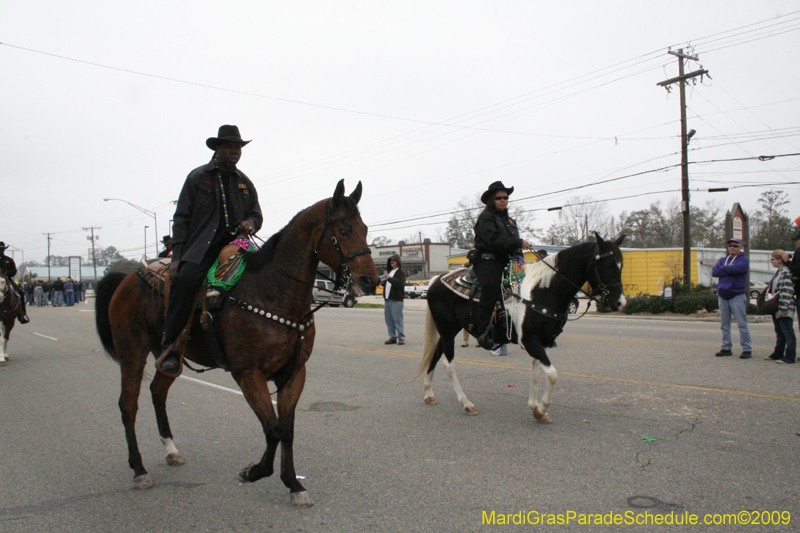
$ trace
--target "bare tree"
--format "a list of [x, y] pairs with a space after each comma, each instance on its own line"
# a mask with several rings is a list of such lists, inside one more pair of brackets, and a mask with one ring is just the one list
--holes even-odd
[[[474, 233], [473, 229], [478, 216], [485, 208], [478, 195], [471, 198], [465, 197], [458, 201], [455, 211], [448, 222], [444, 234], [440, 234], [439, 238], [457, 248], [468, 249], [474, 247]], [[509, 217], [515, 221], [523, 239], [530, 240], [538, 238], [537, 231], [533, 226], [535, 218], [533, 213], [511, 204], [509, 208]]]
[[615, 225], [613, 218], [608, 213], [608, 206], [607, 202], [593, 200], [591, 197], [572, 197], [559, 212], [559, 219], [549, 227], [545, 238], [546, 244], [557, 245], [573, 245], [592, 240], [595, 230], [602, 235], [608, 235]]
[[764, 192], [759, 196], [758, 203], [761, 208], [754, 213], [750, 220], [750, 242], [752, 248], [763, 249], [793, 249], [794, 245], [791, 239], [792, 234], [797, 228], [787, 216], [785, 206], [789, 203], [788, 194], [782, 191], [769, 190]]

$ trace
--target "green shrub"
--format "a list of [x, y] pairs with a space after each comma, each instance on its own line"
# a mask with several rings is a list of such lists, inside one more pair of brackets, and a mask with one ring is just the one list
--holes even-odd
[[641, 295], [628, 298], [624, 310], [626, 314], [632, 314], [645, 312], [650, 313], [657, 314], [669, 311], [672, 311], [672, 300], [666, 300], [659, 296], [649, 295]]
[[713, 292], [709, 290], [696, 294], [702, 300], [703, 306], [708, 312], [713, 312], [719, 309], [718, 296]]
[[674, 310], [676, 313], [687, 314], [695, 313], [701, 309], [704, 309], [705, 304], [703, 298], [695, 294], [689, 294], [687, 295], [680, 295], [675, 298], [674, 305]]

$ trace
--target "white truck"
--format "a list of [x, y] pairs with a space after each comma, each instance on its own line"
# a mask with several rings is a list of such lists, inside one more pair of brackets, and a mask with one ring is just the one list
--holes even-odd
[[332, 307], [338, 307], [340, 304], [351, 309], [358, 302], [354, 297], [346, 292], [343, 288], [333, 291], [334, 283], [327, 280], [317, 279], [312, 292], [312, 303], [318, 303], [325, 302]]
[[423, 298], [427, 298], [427, 292], [431, 282], [431, 280], [426, 280], [419, 284], [411, 283], [407, 283], [404, 290], [406, 299], [407, 298], [413, 299], [418, 297]]

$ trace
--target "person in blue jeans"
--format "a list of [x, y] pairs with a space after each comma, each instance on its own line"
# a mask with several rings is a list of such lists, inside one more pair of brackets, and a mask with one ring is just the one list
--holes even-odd
[[68, 306], [74, 306], [74, 285], [71, 279], [69, 277], [64, 285], [65, 305]]
[[385, 320], [390, 338], [383, 344], [394, 344], [403, 345], [405, 341], [403, 311], [406, 276], [401, 267], [400, 257], [394, 253], [387, 262], [387, 268], [386, 273], [381, 282], [384, 287], [384, 308]]
[[749, 269], [749, 259], [744, 253], [741, 239], [732, 238], [727, 241], [728, 254], [717, 262], [712, 269], [712, 276], [718, 278], [717, 291], [720, 313], [722, 337], [722, 343], [721, 350], [715, 354], [717, 357], [732, 356], [731, 321], [732, 314], [735, 319], [739, 329], [742, 352], [739, 358], [746, 359], [752, 358], [752, 350], [751, 339], [746, 315], [747, 299], [747, 276]]
[[778, 310], [772, 316], [776, 338], [776, 344], [772, 354], [764, 359], [773, 360], [780, 364], [794, 364], [796, 357], [796, 339], [793, 328], [793, 318], [795, 311], [795, 288], [791, 278], [791, 272], [788, 266], [789, 256], [784, 250], [778, 249], [771, 253], [771, 265], [778, 270], [766, 289], [769, 295], [778, 295]]

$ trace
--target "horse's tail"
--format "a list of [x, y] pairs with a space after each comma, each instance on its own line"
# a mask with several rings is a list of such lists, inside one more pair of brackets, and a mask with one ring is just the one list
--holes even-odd
[[426, 308], [425, 336], [422, 360], [415, 375], [414, 380], [427, 373], [436, 353], [437, 347], [440, 339], [440, 335], [437, 328], [431, 312], [429, 306]]
[[105, 352], [115, 361], [119, 362], [115, 352], [112, 331], [110, 321], [109, 308], [110, 302], [115, 292], [126, 276], [126, 274], [119, 272], [111, 272], [99, 281], [95, 291], [96, 295], [95, 310], [96, 328]]

